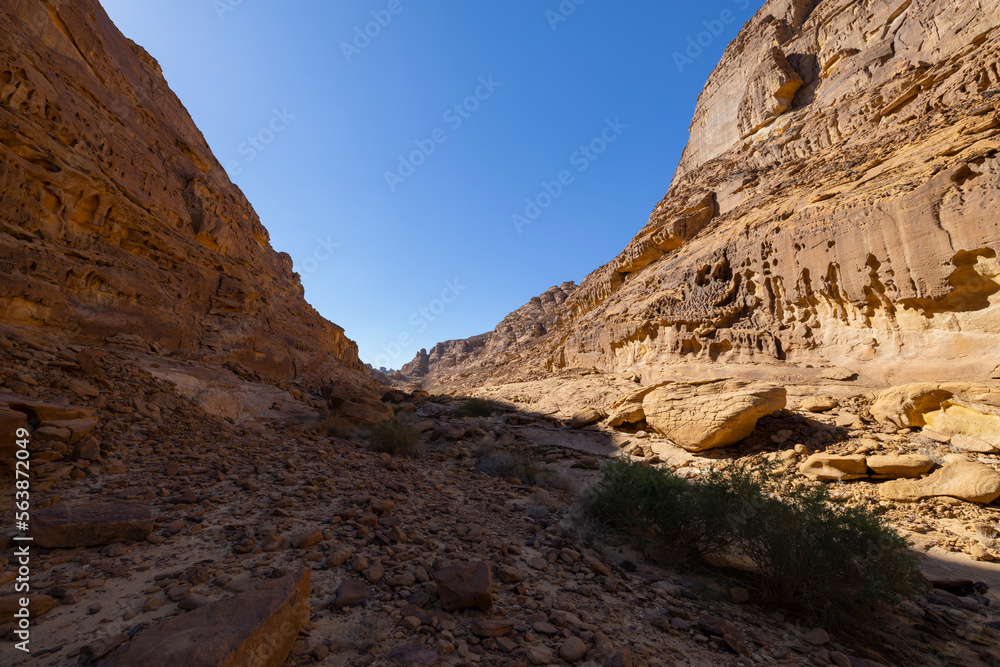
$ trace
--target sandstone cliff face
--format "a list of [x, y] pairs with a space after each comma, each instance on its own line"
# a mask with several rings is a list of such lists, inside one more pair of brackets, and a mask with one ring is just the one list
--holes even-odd
[[289, 257], [270, 248], [268, 234], [243, 194], [230, 181], [177, 97], [171, 92], [156, 61], [117, 30], [96, 0], [4, 0], [0, 5], [0, 324], [19, 326], [39, 337], [66, 335], [88, 343], [109, 342], [216, 362], [235, 362], [270, 379], [311, 378], [360, 370], [355, 344], [307, 305]]
[[492, 374], [491, 367], [477, 367], [482, 360], [498, 360], [502, 363], [516, 362], [522, 351], [529, 353], [536, 341], [545, 338], [551, 331], [563, 325], [562, 311], [566, 302], [577, 287], [574, 282], [567, 282], [557, 287], [553, 287], [509, 315], [492, 332], [467, 339], [447, 341], [436, 345], [431, 351], [421, 350], [412, 361], [401, 368], [395, 379], [425, 382], [429, 384], [445, 381], [453, 382], [459, 380], [470, 386], [477, 382], [482, 382]]
[[552, 314], [545, 335], [513, 345], [499, 344], [499, 329], [480, 353], [445, 377], [488, 375], [510, 381], [575, 367], [623, 370], [689, 359], [734, 362], [760, 360], [860, 364], [895, 379], [939, 377], [985, 379], [1000, 351], [1000, 218], [996, 214], [1000, 188], [1000, 0], [769, 0], [728, 48], [699, 99], [688, 144], [669, 191], [632, 242], [615, 259], [593, 272]]

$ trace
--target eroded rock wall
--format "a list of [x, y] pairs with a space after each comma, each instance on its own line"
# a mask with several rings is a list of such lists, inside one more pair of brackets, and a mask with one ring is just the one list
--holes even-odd
[[700, 96], [687, 146], [670, 189], [636, 237], [614, 260], [592, 272], [553, 314], [546, 335], [516, 346], [491, 343], [470, 363], [475, 370], [510, 381], [576, 367], [622, 370], [683, 360], [864, 363], [897, 380], [946, 376], [984, 379], [1000, 352], [1000, 216], [996, 213], [1000, 192], [1000, 0], [899, 0], [769, 0], [730, 45]]
[[267, 231], [240, 190], [232, 184], [178, 98], [170, 90], [155, 59], [119, 32], [96, 0], [4, 0], [0, 5], [0, 323], [21, 327], [42, 338], [59, 334], [92, 343], [106, 341], [222, 363], [233, 362], [274, 380], [360, 371], [356, 347], [339, 327], [324, 320], [304, 301], [302, 288], [289, 256], [271, 249]]

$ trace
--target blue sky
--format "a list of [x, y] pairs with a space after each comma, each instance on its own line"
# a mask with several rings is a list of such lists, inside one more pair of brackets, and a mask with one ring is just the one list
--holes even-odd
[[119, 28], [158, 59], [172, 88], [186, 105], [214, 152], [257, 210], [277, 250], [289, 252], [302, 276], [308, 301], [359, 343], [363, 361], [398, 368], [423, 347], [492, 330], [504, 316], [553, 285], [577, 280], [616, 255], [642, 226], [667, 189], [685, 142], [698, 94], [725, 47], [761, 4], [752, 0], [703, 0], [694, 4], [646, 0], [508, 0], [435, 3], [418, 0], [294, 1], [234, 0], [100, 0]]

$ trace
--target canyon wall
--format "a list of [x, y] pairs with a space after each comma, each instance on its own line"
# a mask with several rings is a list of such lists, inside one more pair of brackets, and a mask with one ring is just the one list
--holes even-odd
[[852, 364], [897, 380], [941, 377], [985, 379], [1000, 359], [1000, 159], [1000, 0], [769, 0], [729, 45], [699, 99], [688, 144], [668, 192], [630, 244], [544, 314], [522, 309], [508, 317], [457, 365], [428, 365], [421, 376], [405, 376], [429, 384], [474, 384], [476, 380], [509, 381], [537, 378], [574, 367], [626, 371], [689, 360], [724, 363], [775, 362]]
[[97, 0], [1, 0], [0, 5], [0, 323], [39, 338], [56, 337], [241, 366], [273, 381], [361, 373], [356, 345], [309, 306], [289, 255], [271, 249], [267, 232], [242, 192], [230, 181], [180, 101], [169, 88], [155, 59], [117, 30]]

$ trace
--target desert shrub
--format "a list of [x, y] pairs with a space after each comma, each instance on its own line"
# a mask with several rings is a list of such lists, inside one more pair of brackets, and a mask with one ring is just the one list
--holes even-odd
[[490, 476], [508, 479], [517, 479], [526, 484], [534, 484], [538, 474], [537, 467], [529, 455], [524, 451], [518, 448], [500, 449], [479, 459], [477, 466], [477, 470]]
[[685, 480], [656, 468], [632, 463], [625, 459], [618, 459], [606, 464], [601, 482], [586, 491], [582, 499], [583, 513], [599, 530], [627, 535], [638, 546], [666, 550], [675, 557], [686, 558], [698, 555], [699, 548], [696, 540], [690, 539], [694, 513], [690, 510], [692, 488]]
[[498, 441], [494, 436], [488, 434], [480, 439], [476, 444], [473, 455], [478, 459], [476, 467], [477, 471], [495, 477], [520, 480], [523, 484], [534, 484], [538, 476], [538, 469], [530, 453], [513, 440], [505, 438]]
[[359, 429], [355, 423], [342, 417], [335, 411], [328, 412], [316, 417], [310, 417], [301, 419], [299, 423], [306, 427], [311, 429], [324, 436], [342, 439], [348, 439], [354, 437], [357, 433]]
[[453, 415], [460, 418], [469, 417], [488, 417], [492, 415], [494, 410], [493, 405], [490, 401], [480, 398], [470, 398], [464, 402], [459, 407], [454, 410]]
[[368, 436], [369, 448], [375, 452], [416, 457], [420, 456], [423, 452], [423, 443], [420, 431], [415, 427], [412, 417], [406, 414], [401, 414], [387, 419], [383, 419], [370, 429]]
[[558, 469], [543, 470], [539, 471], [538, 477], [535, 484], [548, 489], [563, 491], [572, 496], [576, 495], [579, 491], [579, 485], [574, 477]]
[[358, 651], [369, 651], [381, 644], [395, 630], [395, 622], [387, 615], [375, 613], [359, 615], [347, 628], [344, 637], [347, 644]]
[[905, 541], [872, 510], [862, 506], [847, 506], [832, 502], [825, 487], [783, 489], [780, 495], [773, 493], [770, 468], [739, 463], [714, 470], [697, 481], [687, 482], [668, 471], [620, 460], [608, 464], [601, 481], [583, 495], [582, 513], [601, 530], [627, 534], [638, 544], [659, 553], [696, 565], [710, 556], [723, 556], [752, 564], [752, 571], [743, 577], [766, 605], [798, 610], [811, 619], [835, 628], [871, 630], [879, 605], [894, 605], [919, 593], [922, 579]]

